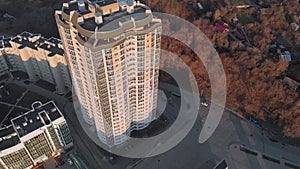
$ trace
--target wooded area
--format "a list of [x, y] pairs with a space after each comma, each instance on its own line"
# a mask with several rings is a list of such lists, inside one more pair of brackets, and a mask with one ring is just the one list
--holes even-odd
[[[195, 7], [196, 0], [193, 6], [188, 5], [188, 1], [174, 0], [147, 0], [146, 3], [156, 11], [177, 15], [190, 21], [206, 34], [206, 35], [217, 48], [225, 69], [227, 82], [227, 107], [241, 114], [247, 113], [258, 119], [265, 121], [281, 128], [288, 137], [300, 137], [300, 107], [299, 94], [295, 91], [288, 88], [281, 83], [280, 79], [285, 76], [288, 67], [288, 63], [277, 56], [269, 52], [269, 45], [273, 42], [277, 42], [283, 39], [286, 41], [293, 42], [293, 48], [300, 47], [300, 32], [294, 32], [286, 20], [285, 13], [294, 14], [294, 20], [299, 23], [299, 18], [296, 14], [300, 8], [299, 2], [294, 0], [282, 5], [279, 1], [273, 4], [262, 13], [258, 8], [239, 9], [228, 6], [222, 7], [217, 7], [215, 1], [203, 1], [205, 13], [200, 14]], [[187, 63], [193, 72], [197, 80], [200, 90], [204, 90], [205, 95], [209, 98], [210, 92], [210, 82], [206, 71], [202, 63], [188, 47], [173, 39], [164, 36], [162, 39], [162, 48], [177, 54]], [[216, 8], [220, 9], [221, 15], [228, 20], [238, 17], [244, 25], [245, 30], [249, 36], [250, 40], [254, 43], [254, 47], [241, 47], [240, 42], [234, 41], [227, 38], [227, 35], [217, 31], [213, 24], [213, 15]], [[247, 17], [242, 21], [242, 16]], [[187, 31], [186, 35], [190, 34]]]

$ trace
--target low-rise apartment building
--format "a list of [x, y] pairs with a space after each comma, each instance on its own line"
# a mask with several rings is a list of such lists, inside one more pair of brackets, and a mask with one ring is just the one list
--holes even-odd
[[43, 104], [38, 101], [32, 104], [32, 110], [29, 111], [15, 118], [11, 119], [11, 125], [0, 129], [0, 169], [19, 169], [30, 168], [52, 156], [58, 155], [66, 149], [71, 147], [73, 144], [71, 135], [67, 124], [63, 116], [63, 115], [53, 101]]
[[0, 55], [0, 74], [9, 71], [22, 71], [27, 73], [31, 81], [35, 81], [41, 79], [56, 85], [56, 90], [58, 93], [62, 93], [68, 90], [71, 90], [72, 85], [70, 76], [64, 53], [63, 47], [60, 40], [53, 37], [48, 39], [43, 37], [39, 34], [32, 34], [28, 32], [24, 32], [12, 38], [4, 38], [0, 39], [2, 43], [2, 49]]

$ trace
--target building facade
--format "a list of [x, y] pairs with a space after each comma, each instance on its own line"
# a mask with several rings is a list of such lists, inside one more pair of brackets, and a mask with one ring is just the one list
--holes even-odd
[[4, 50], [7, 45], [6, 44], [9, 39], [10, 41], [10, 38], [8, 39], [3, 36], [0, 36], [0, 75], [3, 74], [9, 70], [7, 63], [4, 56], [5, 52]]
[[12, 38], [6, 38], [2, 40], [3, 43], [3, 47], [0, 54], [0, 72], [4, 73], [8, 71], [22, 71], [27, 73], [31, 81], [35, 81], [41, 79], [56, 85], [56, 90], [58, 93], [62, 93], [72, 88], [71, 80], [69, 72], [64, 54], [63, 48], [60, 40], [55, 38], [46, 39], [39, 34], [32, 34], [28, 32], [24, 32]]
[[68, 148], [73, 145], [71, 135], [66, 122], [62, 114], [53, 101], [43, 104], [40, 102], [34, 102], [32, 105], [32, 110], [12, 119], [11, 120], [11, 125], [0, 129], [0, 169], [19, 169], [30, 168], [40, 162], [44, 161], [49, 157], [59, 155], [63, 150]]
[[55, 16], [58, 28], [67, 58], [74, 89], [81, 105], [81, 109], [84, 120], [91, 125], [95, 125], [98, 137], [103, 143], [109, 146], [119, 145], [129, 139], [131, 131], [143, 129], [149, 125], [156, 117], [156, 112], [159, 64], [160, 54], [161, 29], [161, 20], [153, 17], [152, 13], [149, 7], [137, 1], [130, 0], [126, 1], [122, 0], [117, 1], [113, 0], [96, 1], [92, 0], [75, 0], [68, 3], [64, 3], [61, 11], [56, 11]]

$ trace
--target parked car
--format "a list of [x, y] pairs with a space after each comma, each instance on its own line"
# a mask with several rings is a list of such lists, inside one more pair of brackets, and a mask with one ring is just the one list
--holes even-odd
[[206, 107], [208, 107], [208, 103], [206, 102], [201, 102], [201, 106], [202, 105]]
[[73, 161], [70, 159], [67, 160], [69, 165], [73, 165]]
[[208, 103], [205, 98], [204, 96], [200, 96], [200, 104], [205, 107], [208, 107]]

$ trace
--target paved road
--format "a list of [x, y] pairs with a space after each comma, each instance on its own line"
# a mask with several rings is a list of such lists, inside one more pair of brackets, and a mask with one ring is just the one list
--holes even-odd
[[[195, 169], [211, 169], [214, 164], [225, 158], [228, 162], [230, 168], [245, 169], [282, 169], [287, 167], [283, 166], [285, 162], [294, 163], [299, 163], [300, 156], [300, 152], [299, 148], [288, 146], [284, 146], [280, 144], [271, 142], [262, 132], [253, 125], [248, 122], [241, 119], [226, 110], [223, 115], [222, 119], [216, 131], [208, 141], [202, 144], [198, 143], [199, 134], [205, 118], [209, 109], [205, 107], [200, 107], [199, 115], [194, 126], [185, 139], [174, 148], [163, 154], [154, 157], [142, 159], [132, 159], [114, 156], [114, 160], [109, 160], [110, 154], [105, 152], [90, 140], [81, 127], [74, 113], [72, 104], [62, 97], [37, 86], [33, 85], [27, 85], [20, 81], [12, 81], [15, 83], [56, 101], [58, 105], [64, 112], [74, 139], [75, 147], [78, 151], [88, 162], [91, 168], [96, 169], [122, 169], [126, 168], [139, 169], [180, 169], [184, 168]], [[177, 106], [180, 99], [173, 97], [172, 104], [167, 106], [167, 117], [172, 120], [176, 119], [176, 115], [175, 110], [178, 110]], [[238, 148], [242, 145], [250, 150], [259, 153], [256, 156], [243, 152]], [[261, 158], [263, 154], [282, 161], [280, 164]], [[168, 86], [168, 90], [172, 89]]]
[[[241, 119], [226, 110], [223, 115], [222, 119], [217, 129], [211, 138], [205, 144], [200, 144], [197, 142], [202, 124], [203, 120], [207, 114], [208, 109], [202, 106], [200, 109], [197, 121], [193, 128], [185, 139], [172, 150], [166, 153], [153, 158], [145, 159], [133, 168], [136, 169], [153, 169], [168, 168], [177, 169], [186, 168], [193, 169], [212, 168], [213, 163], [223, 159], [227, 159], [230, 168], [247, 169], [279, 169], [288, 168], [283, 165], [287, 161], [290, 163], [299, 163], [300, 156], [300, 152], [299, 148], [288, 146], [284, 146], [280, 144], [271, 142], [262, 132], [253, 125], [248, 122]], [[256, 156], [242, 152], [239, 147], [243, 145], [249, 149], [259, 153]], [[278, 159], [282, 162], [279, 164], [262, 158], [262, 155], [269, 156], [275, 159]], [[165, 87], [169, 90], [173, 87]]]

